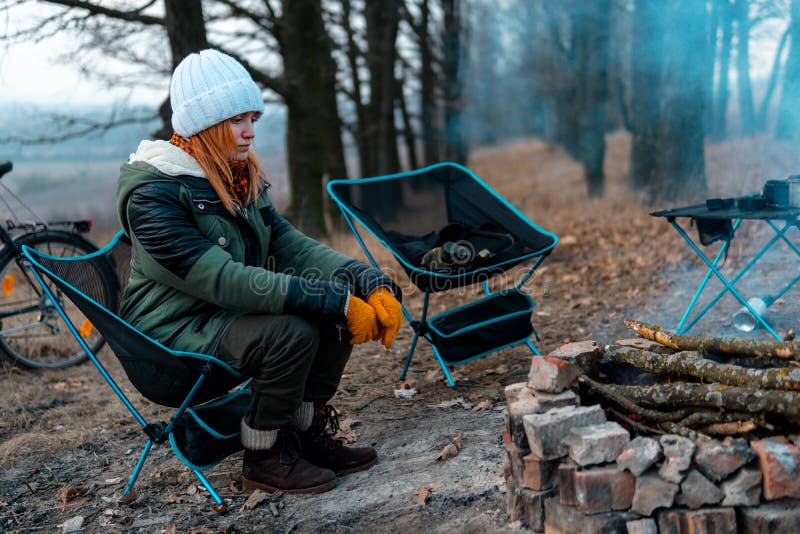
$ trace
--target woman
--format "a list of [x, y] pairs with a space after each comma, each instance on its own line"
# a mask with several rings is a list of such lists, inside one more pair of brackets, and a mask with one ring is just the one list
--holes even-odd
[[263, 168], [253, 150], [254, 124], [264, 110], [263, 95], [241, 64], [217, 50], [205, 50], [184, 59], [173, 72], [170, 89], [174, 133], [170, 141], [143, 141], [122, 170], [118, 185], [118, 216], [133, 245], [130, 281], [122, 302], [121, 315], [137, 328], [174, 349], [213, 354], [253, 380], [251, 406], [242, 422], [243, 488], [308, 493], [327, 490], [335, 486], [335, 475], [368, 469], [378, 461], [373, 448], [348, 448], [334, 438], [336, 413], [327, 403], [335, 393], [354, 344], [380, 339], [388, 349], [402, 321], [398, 287], [381, 272], [331, 250], [300, 233], [277, 212], [269, 201]]

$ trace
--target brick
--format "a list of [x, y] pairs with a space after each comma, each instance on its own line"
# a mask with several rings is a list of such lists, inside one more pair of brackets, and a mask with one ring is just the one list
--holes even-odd
[[722, 483], [721, 488], [724, 494], [723, 506], [754, 506], [759, 504], [761, 499], [761, 488], [762, 474], [760, 470], [744, 468], [735, 475]]
[[522, 496], [522, 489], [516, 486], [510, 477], [508, 472], [506, 472], [506, 498], [507, 514], [510, 522], [523, 520], [524, 514], [524, 506]]
[[557, 471], [557, 480], [559, 491], [559, 502], [564, 505], [571, 506], [577, 506], [577, 498], [575, 492], [575, 485], [574, 480], [577, 469], [577, 465], [571, 462], [564, 462], [559, 465]]
[[721, 442], [717, 440], [699, 442], [695, 457], [695, 462], [700, 471], [712, 481], [719, 482], [725, 479], [740, 468], [754, 459], [755, 455], [746, 440], [728, 437]]
[[662, 449], [660, 443], [653, 438], [638, 436], [625, 445], [616, 460], [619, 469], [626, 469], [638, 477], [662, 458]]
[[654, 474], [646, 474], [636, 478], [635, 490], [631, 508], [635, 512], [647, 517], [655, 510], [659, 508], [668, 508], [672, 506], [676, 495], [679, 489], [678, 484], [669, 482]]
[[570, 388], [581, 371], [574, 365], [563, 359], [546, 356], [533, 356], [530, 368], [528, 386], [534, 390], [552, 393], [558, 393]]
[[558, 394], [538, 394], [524, 383], [516, 383], [506, 387], [505, 391], [508, 409], [506, 423], [507, 431], [514, 442], [522, 449], [529, 449], [523, 421], [523, 417], [530, 414], [543, 413], [555, 407], [576, 405], [580, 402], [578, 396], [572, 391], [568, 391]]
[[524, 477], [524, 467], [523, 456], [529, 451], [523, 451], [513, 442], [505, 443], [505, 449], [507, 454], [508, 464], [511, 469], [512, 478], [515, 485], [522, 486], [522, 482]]
[[544, 531], [545, 509], [545, 501], [555, 495], [557, 490], [553, 488], [545, 491], [537, 491], [526, 489], [520, 489], [523, 506], [523, 521], [532, 531]]
[[555, 499], [548, 499], [545, 503], [545, 534], [570, 534], [583, 533], [626, 534], [626, 522], [634, 518], [628, 512], [610, 512], [595, 514], [586, 514], [573, 507], [562, 505]]
[[568, 451], [567, 445], [563, 441], [566, 436], [572, 428], [602, 423], [606, 420], [604, 412], [599, 405], [587, 406], [571, 406], [552, 409], [542, 414], [524, 415], [523, 421], [531, 452], [544, 460], [556, 459], [567, 455]]
[[737, 523], [741, 534], [797, 534], [800, 530], [800, 507], [795, 500], [781, 500], [766, 503], [753, 507], [741, 507], [737, 509]]
[[627, 534], [658, 534], [658, 530], [656, 522], [651, 518], [645, 518], [643, 519], [634, 520], [626, 522]]
[[687, 475], [680, 485], [680, 490], [675, 499], [675, 504], [688, 507], [692, 509], [696, 509], [704, 505], [711, 505], [720, 503], [724, 496], [723, 491], [704, 476], [697, 469], [690, 469]]
[[660, 437], [659, 441], [661, 445], [664, 457], [664, 462], [659, 470], [659, 475], [666, 480], [677, 484], [681, 482], [689, 469], [696, 446], [692, 440], [673, 434], [668, 434]]
[[581, 369], [586, 373], [593, 376], [594, 372], [604, 351], [604, 345], [599, 345], [594, 341], [581, 341], [566, 344], [561, 346], [550, 352], [547, 356], [561, 359], [568, 362]]
[[602, 466], [574, 472], [573, 480], [575, 487], [574, 491], [578, 510], [588, 513], [597, 513], [629, 509], [632, 503], [635, 486], [635, 477], [628, 472], [620, 471], [614, 466]]
[[790, 443], [769, 439], [751, 442], [750, 444], [758, 459], [758, 464], [763, 476], [762, 481], [762, 488], [764, 499], [773, 500], [783, 497], [791, 497], [796, 498], [800, 497], [800, 448]]
[[531, 454], [529, 454], [523, 457], [524, 469], [524, 473], [522, 486], [527, 489], [536, 490], [546, 490], [556, 486], [556, 477], [558, 468], [560, 464], [560, 460], [542, 460]]
[[658, 522], [659, 532], [674, 534], [737, 534], [736, 514], [734, 508], [706, 508], [698, 510], [687, 510], [675, 509], [658, 512]]
[[630, 439], [628, 431], [615, 422], [606, 422], [600, 424], [573, 428], [567, 436], [564, 442], [568, 445], [570, 458], [579, 465], [584, 466], [613, 462]]

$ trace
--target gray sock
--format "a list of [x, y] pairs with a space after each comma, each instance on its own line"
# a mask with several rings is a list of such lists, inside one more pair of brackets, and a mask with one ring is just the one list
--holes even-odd
[[311, 402], [303, 402], [293, 414], [290, 422], [293, 426], [301, 431], [307, 430], [312, 424], [314, 413], [314, 404]]
[[263, 430], [255, 429], [247, 425], [244, 419], [241, 420], [241, 442], [245, 449], [256, 450], [264, 450], [272, 448], [275, 443], [277, 438], [278, 430]]

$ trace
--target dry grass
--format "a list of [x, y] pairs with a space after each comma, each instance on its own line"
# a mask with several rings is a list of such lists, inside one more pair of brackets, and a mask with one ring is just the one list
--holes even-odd
[[85, 442], [87, 432], [76, 430], [63, 430], [55, 432], [26, 432], [12, 437], [0, 444], [0, 468], [6, 468], [12, 465], [20, 458], [28, 456], [32, 453], [50, 455], [63, 450], [73, 448]]

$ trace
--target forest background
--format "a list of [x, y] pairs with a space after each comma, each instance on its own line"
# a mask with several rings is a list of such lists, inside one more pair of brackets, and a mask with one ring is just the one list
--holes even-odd
[[[82, 88], [82, 104], [49, 105], [12, 94], [0, 95], [0, 158], [16, 161], [20, 170], [9, 182], [63, 215], [95, 216], [114, 227], [113, 210], [98, 213], [98, 206], [112, 206], [116, 169], [143, 137], [166, 137], [169, 133], [169, 72], [187, 53], [212, 46], [241, 59], [263, 90], [269, 107], [256, 138], [279, 201], [297, 227], [321, 237], [337, 224], [338, 214], [326, 200], [324, 185], [328, 179], [388, 174], [446, 160], [466, 163], [471, 150], [523, 138], [537, 138], [562, 147], [582, 166], [589, 197], [603, 196], [607, 133], [625, 129], [632, 136], [628, 185], [645, 206], [709, 197], [704, 160], [706, 145], [735, 137], [765, 136], [793, 140], [800, 134], [800, 0], [502, 0], [143, 0], [139, 1], [3, 0], [0, 4], [4, 25], [0, 36], [7, 64], [19, 46], [52, 44], [51, 61], [74, 68], [92, 84]], [[67, 183], [91, 188], [109, 197], [90, 206], [67, 201], [57, 185]], [[4, 81], [22, 73], [2, 69]]]

